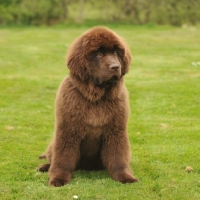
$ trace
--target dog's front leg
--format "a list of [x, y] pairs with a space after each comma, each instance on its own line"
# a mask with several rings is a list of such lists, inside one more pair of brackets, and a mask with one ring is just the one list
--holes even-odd
[[80, 140], [76, 133], [70, 133], [66, 131], [64, 132], [59, 131], [56, 134], [55, 140], [55, 144], [53, 149], [52, 162], [49, 171], [49, 185], [57, 187], [62, 186], [66, 184], [70, 181], [73, 171], [74, 171], [80, 156]]
[[113, 179], [122, 183], [127, 183], [138, 182], [138, 179], [135, 178], [130, 168], [130, 150], [128, 138], [126, 133], [125, 130], [123, 134], [123, 132], [119, 133], [113, 133], [107, 134], [104, 138], [102, 150], [102, 155], [101, 153], [103, 163], [106, 168], [107, 168], [108, 172]]

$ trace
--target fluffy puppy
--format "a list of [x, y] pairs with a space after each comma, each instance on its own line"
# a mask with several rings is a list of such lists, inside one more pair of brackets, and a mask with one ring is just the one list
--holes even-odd
[[127, 90], [124, 84], [124, 76], [128, 71], [131, 59], [130, 51], [124, 41], [114, 32], [104, 27], [94, 27], [75, 40], [69, 48], [67, 58], [67, 65], [70, 71], [69, 75], [62, 82], [58, 90], [56, 99], [55, 124], [55, 137], [48, 147], [46, 151], [40, 158], [46, 158], [49, 162], [38, 167], [39, 172], [49, 171], [49, 185], [56, 186], [62, 186], [70, 182], [74, 169], [96, 170], [106, 168], [111, 177], [116, 181], [127, 183], [137, 182], [139, 180], [134, 177], [130, 168], [130, 149], [127, 131], [127, 125], [129, 114], [129, 106]]

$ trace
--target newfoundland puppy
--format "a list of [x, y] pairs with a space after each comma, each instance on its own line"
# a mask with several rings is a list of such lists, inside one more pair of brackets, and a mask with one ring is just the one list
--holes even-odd
[[57, 94], [55, 108], [55, 135], [53, 140], [49, 145], [45, 153], [40, 156], [40, 158], [46, 158], [49, 163], [38, 166], [38, 170], [42, 172], [49, 171], [49, 185], [54, 186], [62, 186], [68, 183], [72, 176], [73, 171], [77, 169], [93, 170], [97, 170], [106, 168], [110, 176], [116, 181], [127, 183], [138, 182], [138, 179], [134, 177], [130, 168], [130, 161], [131, 155], [127, 130], [127, 125], [129, 114], [129, 106], [127, 90], [124, 84], [124, 76], [128, 71], [131, 59], [131, 55], [129, 50], [123, 39], [114, 32], [105, 27], [94, 27], [86, 32], [74, 41], [68, 50], [67, 61], [67, 65], [70, 71], [68, 76], [64, 79], [59, 88]]

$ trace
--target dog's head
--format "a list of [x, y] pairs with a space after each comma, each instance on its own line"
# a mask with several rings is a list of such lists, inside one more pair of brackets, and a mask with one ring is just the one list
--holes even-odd
[[129, 67], [131, 60], [131, 55], [129, 50], [122, 38], [121, 38], [115, 33], [107, 28], [103, 27], [94, 27], [75, 40], [70, 47], [67, 58], [67, 63], [68, 67], [73, 75], [77, 76], [81, 79], [85, 81], [93, 81], [95, 85], [103, 86], [109, 83], [110, 84], [117, 82], [124, 75], [128, 72]]

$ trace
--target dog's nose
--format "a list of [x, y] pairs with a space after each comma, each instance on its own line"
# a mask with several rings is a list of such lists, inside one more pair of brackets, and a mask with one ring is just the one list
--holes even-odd
[[117, 71], [119, 69], [119, 65], [116, 63], [111, 64], [109, 67], [112, 71], [113, 70]]

